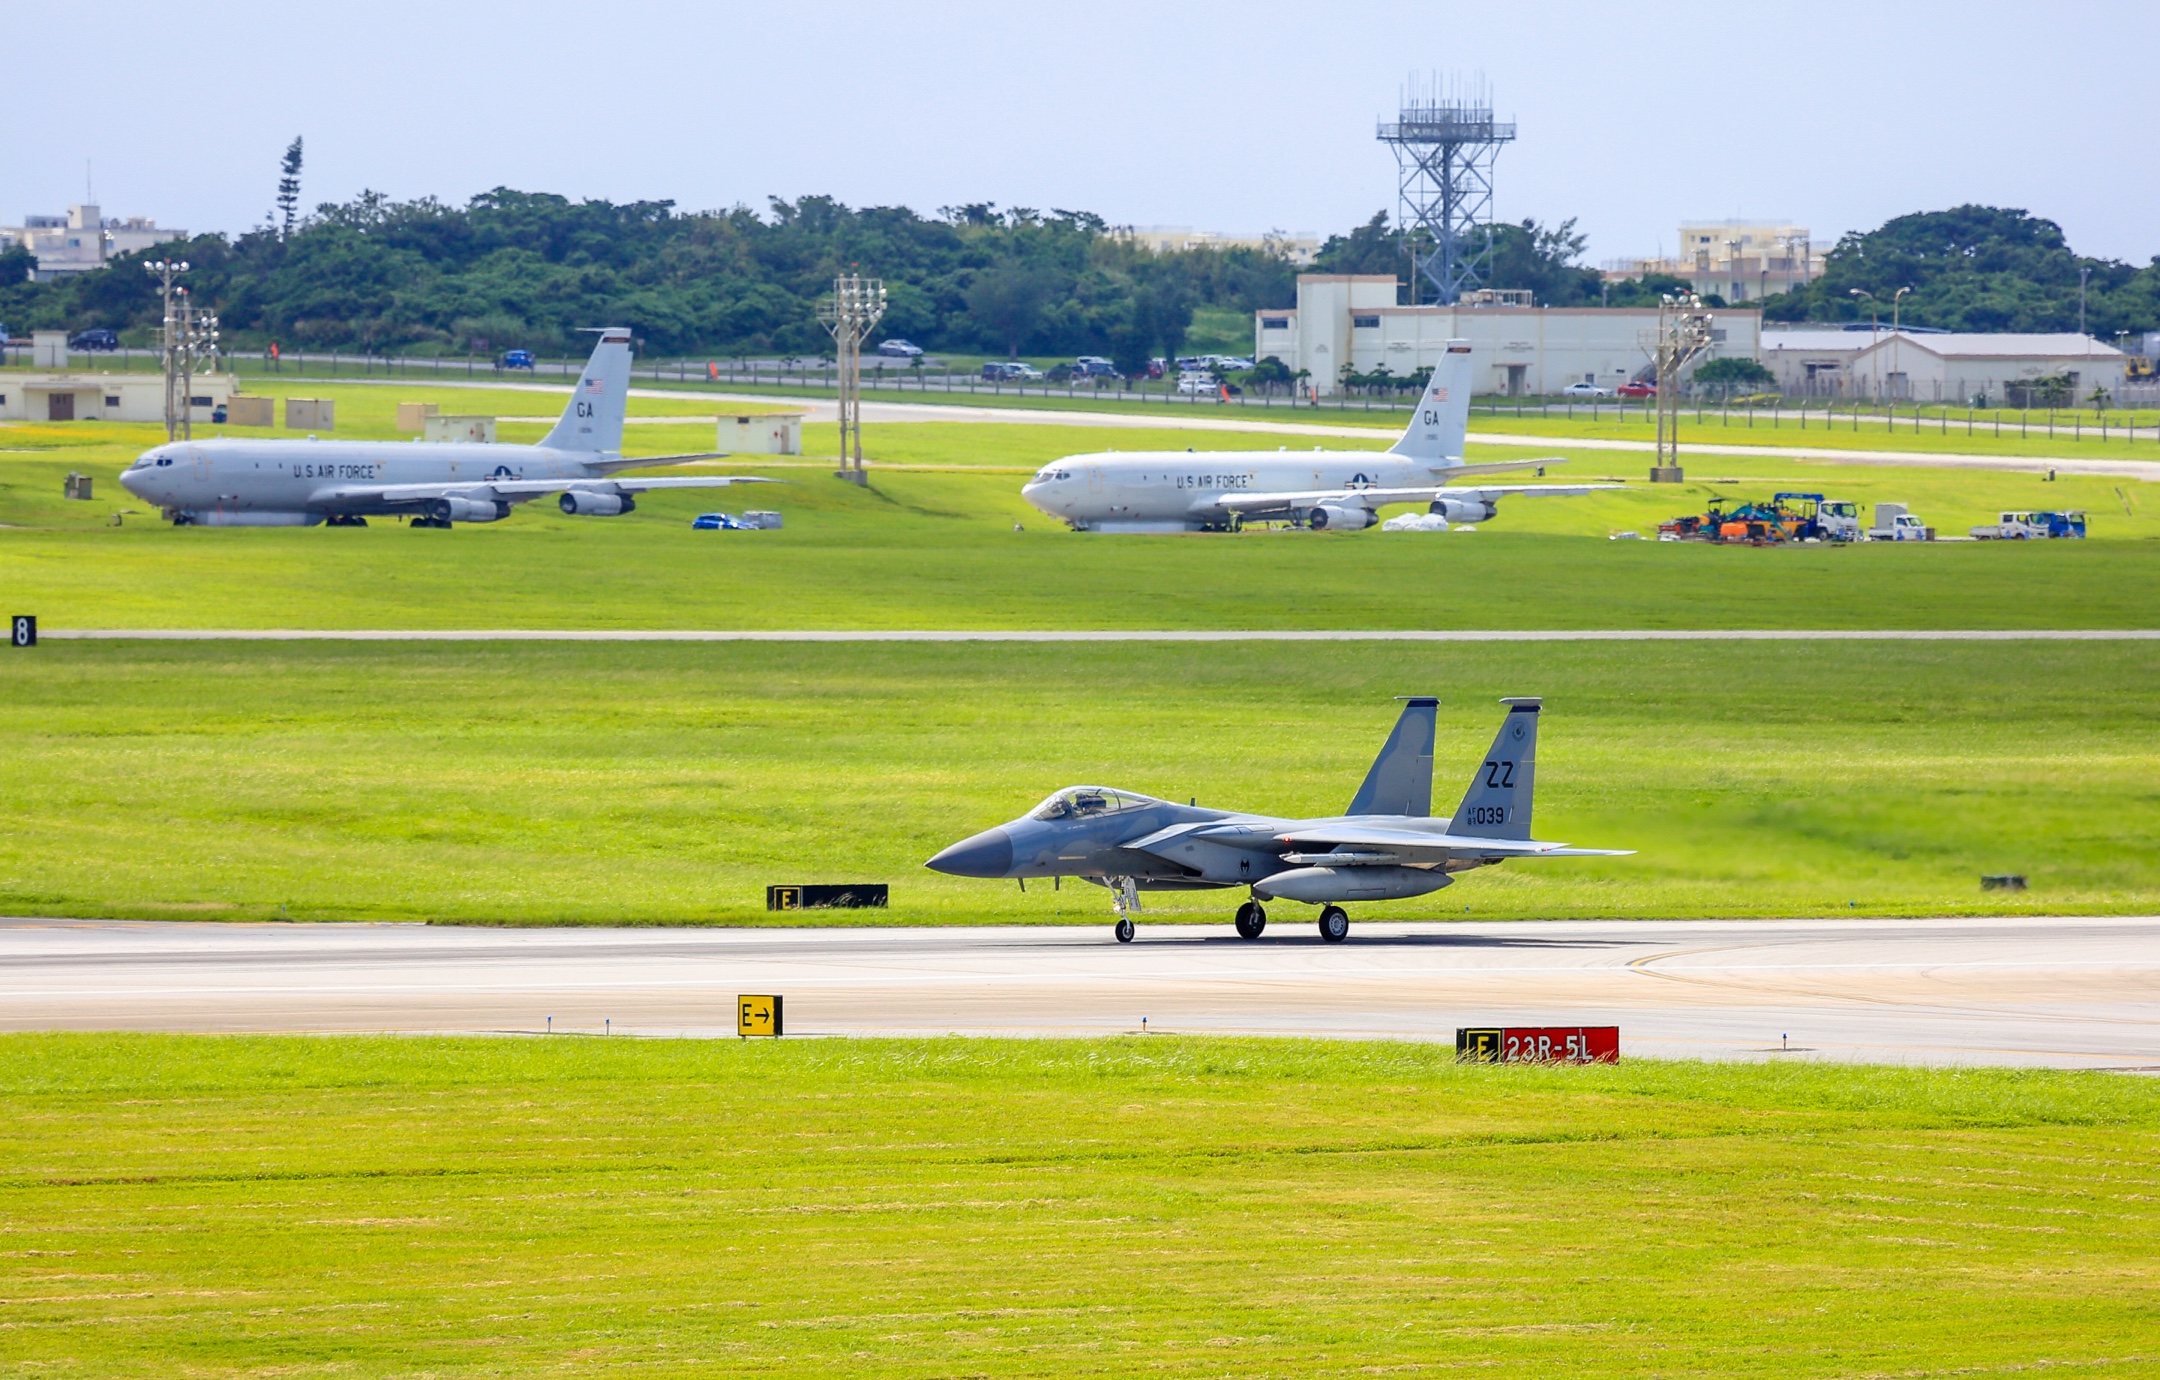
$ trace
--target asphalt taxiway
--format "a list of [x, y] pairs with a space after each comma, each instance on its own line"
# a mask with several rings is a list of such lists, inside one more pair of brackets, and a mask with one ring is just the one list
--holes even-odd
[[1081, 1035], [1148, 1032], [1452, 1039], [1455, 1027], [1503, 1024], [1619, 1024], [1625, 1053], [1643, 1056], [2160, 1069], [2160, 918], [2003, 918], [1698, 922], [1358, 923], [1347, 944], [1322, 944], [1301, 908], [1282, 907], [1262, 940], [1238, 940], [1228, 926], [1144, 925], [1135, 944], [1115, 944], [1108, 927], [730, 929], [437, 927], [399, 924], [204, 924], [16, 919], [0, 921], [0, 1029], [730, 1035], [737, 994], [783, 993], [789, 1035]]

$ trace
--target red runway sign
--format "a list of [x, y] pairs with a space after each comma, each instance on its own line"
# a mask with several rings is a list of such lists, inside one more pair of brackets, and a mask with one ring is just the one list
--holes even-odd
[[1456, 1036], [1457, 1057], [1460, 1062], [1494, 1063], [1521, 1062], [1612, 1063], [1619, 1058], [1619, 1034], [1617, 1026], [1597, 1027], [1538, 1027], [1458, 1028]]

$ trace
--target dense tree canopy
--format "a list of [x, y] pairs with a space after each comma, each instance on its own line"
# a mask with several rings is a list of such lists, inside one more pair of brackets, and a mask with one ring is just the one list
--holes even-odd
[[[851, 208], [825, 196], [685, 215], [666, 202], [609, 203], [497, 188], [458, 208], [432, 199], [396, 203], [374, 193], [319, 208], [287, 234], [276, 224], [231, 239], [213, 235], [116, 260], [104, 270], [29, 283], [30, 256], [18, 249], [0, 253], [0, 320], [12, 329], [110, 327], [146, 343], [160, 312], [141, 260], [177, 252], [195, 266], [187, 281], [235, 344], [459, 354], [516, 347], [575, 353], [582, 326], [628, 323], [652, 353], [820, 354], [830, 347], [813, 310], [835, 274], [854, 270], [886, 280], [890, 301], [881, 332], [940, 350], [1046, 355], [1100, 353], [1131, 367], [1153, 354], [1178, 354], [1198, 306], [1248, 311], [1291, 305], [1296, 271], [1281, 254], [1256, 248], [1155, 253], [1118, 236], [1093, 213], [966, 204], [925, 217], [903, 207]], [[2073, 254], [2058, 226], [2020, 211], [1971, 206], [1905, 216], [1840, 240], [1818, 282], [1764, 302], [1770, 320], [1866, 320], [1869, 291], [1884, 304], [1903, 286], [1905, 321], [1962, 330], [2076, 330], [2080, 270], [2088, 272], [2087, 328], [2098, 337], [2160, 328], [2160, 258], [2143, 268]], [[1532, 219], [1486, 227], [1489, 287], [1531, 290], [1540, 306], [1644, 306], [1685, 285], [1675, 278], [1608, 283], [1580, 262], [1586, 244], [1571, 218], [1551, 227]], [[1384, 211], [1321, 247], [1316, 271], [1409, 276], [1404, 240]]]
[[[769, 209], [679, 214], [669, 202], [612, 203], [498, 189], [457, 208], [431, 199], [399, 203], [370, 192], [345, 204], [323, 204], [288, 237], [269, 227], [237, 237], [202, 236], [177, 249], [195, 266], [187, 282], [237, 343], [454, 352], [515, 347], [573, 351], [579, 327], [627, 322], [652, 351], [813, 354], [830, 347], [813, 309], [837, 273], [854, 270], [886, 280], [890, 301], [881, 333], [948, 350], [1146, 356], [1177, 351], [1197, 304], [1252, 310], [1291, 302], [1295, 270], [1279, 254], [1249, 249], [1154, 253], [1116, 236], [1092, 213], [973, 205], [943, 208], [935, 220], [901, 207], [850, 208], [824, 196], [772, 202]], [[139, 254], [95, 272], [44, 283], [0, 283], [0, 318], [13, 328], [102, 326], [146, 335], [159, 315]]]
[[2116, 332], [2160, 329], [2160, 257], [2139, 270], [2118, 262], [2073, 254], [2059, 225], [2019, 210], [1967, 205], [1944, 211], [1901, 215], [1873, 231], [1845, 235], [1830, 253], [1824, 275], [1805, 288], [1766, 298], [1764, 308], [1767, 319], [1790, 321], [1867, 321], [1874, 304], [1853, 290], [1871, 293], [1885, 320], [1898, 288], [1912, 287], [1899, 306], [1904, 322], [1963, 331], [2077, 331], [2080, 270], [2087, 270], [2086, 330], [2105, 340]]

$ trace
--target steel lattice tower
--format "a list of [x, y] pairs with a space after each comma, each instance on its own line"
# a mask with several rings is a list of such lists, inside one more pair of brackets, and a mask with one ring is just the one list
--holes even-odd
[[1399, 225], [1413, 263], [1411, 303], [1454, 304], [1464, 292], [1482, 284], [1491, 239], [1473, 233], [1491, 220], [1493, 196], [1493, 172], [1500, 146], [1516, 137], [1515, 123], [1497, 123], [1481, 82], [1475, 94], [1440, 96], [1437, 80], [1422, 94], [1413, 79], [1395, 123], [1379, 123], [1377, 138], [1393, 148], [1399, 165]]

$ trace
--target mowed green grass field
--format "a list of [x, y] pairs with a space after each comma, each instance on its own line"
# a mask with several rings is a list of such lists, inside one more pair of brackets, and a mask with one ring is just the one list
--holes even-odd
[[[0, 426], [0, 584], [14, 612], [36, 612], [50, 628], [1678, 628], [2151, 627], [2160, 574], [2160, 508], [2139, 481], [1805, 463], [1784, 458], [1723, 458], [1692, 470], [1705, 482], [1560, 498], [1513, 497], [1481, 531], [1440, 534], [1289, 532], [1114, 538], [1071, 534], [1020, 500], [1023, 476], [1059, 456], [1098, 449], [1276, 447], [1283, 435], [1008, 424], [910, 423], [870, 428], [873, 483], [866, 491], [830, 478], [830, 461], [813, 458], [711, 467], [790, 480], [785, 486], [652, 495], [622, 519], [575, 519], [536, 503], [496, 525], [424, 532], [381, 521], [368, 529], [170, 529], [117, 487], [118, 471], [163, 433], [157, 428], [84, 423]], [[1947, 533], [2011, 508], [2080, 507], [2093, 513], [2089, 542], [1748, 550], [1606, 539], [1704, 506], [1713, 494], [1762, 498], [1783, 488], [1826, 492], [1860, 502], [1903, 501]], [[396, 401], [429, 399], [428, 388], [340, 386], [341, 436], [392, 436]], [[714, 508], [778, 507], [788, 520], [779, 533], [693, 533], [690, 517]], [[625, 447], [642, 454], [697, 452], [713, 440], [699, 423], [631, 425]], [[1636, 476], [1639, 458], [1580, 450], [1555, 480]], [[553, 395], [433, 389], [446, 410], [482, 399], [533, 415], [551, 410]], [[62, 477], [72, 469], [94, 477], [97, 502], [63, 500]], [[634, 400], [634, 411], [709, 408], [712, 401]], [[503, 440], [537, 440], [540, 423], [504, 424]], [[833, 450], [832, 427], [809, 428], [808, 450]], [[1523, 459], [1522, 450], [1496, 447], [1485, 458]]]
[[0, 1374], [25, 1377], [642, 1375], [1343, 1376], [1466, 1371], [1501, 1376], [2150, 1375], [2159, 1356], [2160, 1086], [2111, 1074], [1635, 1063], [1593, 1068], [1459, 1068], [1435, 1045], [1197, 1040], [708, 1042], [9, 1036], [0, 1038], [0, 1204], [7, 1302]]
[[[760, 923], [769, 882], [890, 881], [894, 908], [832, 917], [892, 923], [1102, 922], [1109, 906], [1097, 887], [1034, 888], [942, 877], [919, 865], [943, 844], [1021, 813], [1059, 785], [1094, 782], [1223, 807], [1312, 816], [1343, 810], [1409, 692], [1442, 696], [1434, 808], [1450, 811], [1498, 725], [1500, 695], [1544, 694], [1537, 835], [1639, 854], [1488, 868], [1427, 899], [1358, 908], [1360, 918], [2151, 912], [2160, 904], [2160, 643], [1006, 644], [420, 643], [52, 641], [0, 661], [0, 910], [14, 914], [180, 918], [412, 919], [536, 923]], [[1149, 918], [1226, 920], [1235, 895], [1151, 897]], [[1981, 892], [1982, 873], [2026, 873], [2029, 893]]]

